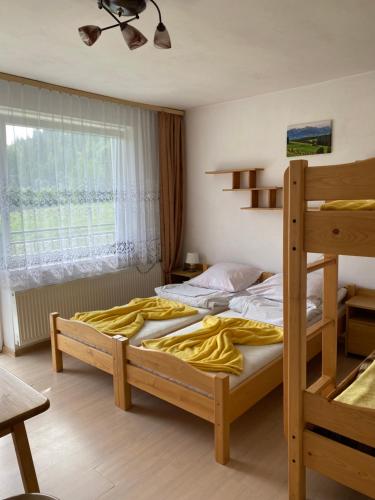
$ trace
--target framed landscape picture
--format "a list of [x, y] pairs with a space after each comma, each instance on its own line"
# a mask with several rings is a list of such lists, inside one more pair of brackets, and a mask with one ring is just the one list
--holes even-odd
[[308, 123], [289, 126], [287, 130], [287, 157], [321, 154], [331, 153], [332, 149], [332, 120], [326, 120], [324, 121]]

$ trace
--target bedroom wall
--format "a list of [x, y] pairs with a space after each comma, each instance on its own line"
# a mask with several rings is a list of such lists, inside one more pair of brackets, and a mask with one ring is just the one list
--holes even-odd
[[[205, 175], [204, 171], [234, 167], [265, 167], [260, 179], [263, 185], [282, 185], [283, 173], [289, 162], [286, 156], [286, 131], [288, 125], [333, 118], [333, 153], [306, 157], [312, 165], [342, 163], [375, 156], [375, 72], [365, 74], [241, 100], [196, 108], [187, 112], [187, 202], [185, 251], [198, 251], [205, 262], [214, 263], [220, 261], [252, 262], [269, 271], [280, 271], [282, 264], [282, 212], [260, 212], [244, 211], [239, 208], [249, 205], [249, 193], [222, 192], [222, 188], [231, 187], [231, 175]], [[340, 278], [343, 282], [353, 282], [366, 286], [375, 287], [375, 267], [373, 259], [341, 257]]]

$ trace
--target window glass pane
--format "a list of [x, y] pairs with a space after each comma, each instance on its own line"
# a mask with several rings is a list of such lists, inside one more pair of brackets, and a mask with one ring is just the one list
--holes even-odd
[[115, 232], [115, 211], [113, 191], [113, 169], [112, 160], [113, 142], [119, 139], [94, 133], [54, 129], [40, 129], [7, 124], [6, 129], [7, 153], [7, 168], [9, 207], [9, 229], [10, 255], [13, 259], [13, 267], [19, 267], [26, 256], [29, 264], [35, 265], [79, 259], [102, 255], [110, 255], [114, 253]]

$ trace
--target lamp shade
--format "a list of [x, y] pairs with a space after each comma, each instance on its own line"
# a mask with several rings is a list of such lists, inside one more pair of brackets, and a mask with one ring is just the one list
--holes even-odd
[[199, 262], [199, 254], [196, 252], [189, 252], [186, 254], [186, 258], [185, 260], [186, 264], [193, 265], [198, 264]]
[[171, 42], [169, 34], [165, 26], [162, 22], [160, 22], [157, 27], [155, 32], [154, 39], [154, 43], [155, 47], [163, 49], [170, 49], [171, 47]]
[[101, 34], [101, 28], [97, 26], [93, 25], [88, 25], [78, 28], [79, 34], [82, 40], [86, 45], [90, 46], [92, 45], [97, 41]]
[[147, 38], [138, 30], [132, 26], [124, 22], [121, 26], [122, 35], [130, 50], [133, 50], [147, 43]]

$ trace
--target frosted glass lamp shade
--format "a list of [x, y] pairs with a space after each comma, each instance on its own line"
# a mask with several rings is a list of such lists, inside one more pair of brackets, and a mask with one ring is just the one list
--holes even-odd
[[164, 24], [160, 22], [157, 27], [155, 32], [154, 39], [154, 46], [158, 48], [165, 49], [170, 49], [171, 47], [171, 42], [169, 34]]
[[101, 34], [101, 28], [97, 26], [93, 25], [89, 25], [81, 27], [78, 29], [81, 39], [86, 45], [91, 46], [97, 41]]
[[189, 270], [196, 270], [198, 266], [199, 262], [199, 254], [196, 252], [188, 252], [186, 256], [185, 263], [185, 268]]
[[126, 23], [121, 26], [122, 35], [130, 50], [136, 49], [147, 43], [147, 38], [138, 30], [132, 26]]
[[188, 264], [192, 265], [199, 264], [199, 254], [196, 252], [188, 252], [186, 256], [185, 262]]

